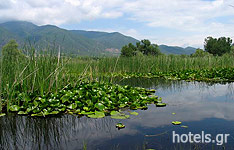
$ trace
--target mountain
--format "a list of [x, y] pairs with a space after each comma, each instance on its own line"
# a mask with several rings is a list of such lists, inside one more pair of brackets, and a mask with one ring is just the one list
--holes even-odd
[[189, 55], [193, 53], [195, 53], [196, 49], [196, 48], [191, 47], [181, 48], [183, 47], [174, 46], [160, 45], [159, 48], [162, 53], [169, 54], [184, 54]]
[[[128, 36], [126, 36], [120, 33], [116, 32], [111, 33], [94, 31], [74, 30], [68, 30], [60, 28], [56, 26], [50, 25], [38, 26], [32, 23], [23, 21], [13, 21], [0, 24], [0, 49], [4, 45], [11, 39], [15, 39], [19, 44], [21, 48], [26, 45], [30, 45], [40, 50], [51, 48], [52, 49], [56, 49], [60, 48], [61, 52], [64, 53], [83, 55], [99, 56], [104, 54], [107, 55], [119, 55], [121, 48], [129, 43], [135, 44], [138, 40]], [[184, 48], [180, 47], [171, 46], [163, 45], [158, 46], [162, 52], [168, 54], [189, 54], [194, 53], [196, 49], [191, 47]]]
[[134, 44], [139, 41], [131, 37], [127, 36], [125, 36], [117, 32], [109, 33], [104, 32], [88, 31], [77, 30], [73, 30], [74, 33], [85, 36], [86, 37], [94, 40], [99, 42], [104, 45], [107, 45], [109, 47], [114, 47], [118, 49], [121, 49], [127, 43], [132, 43]]
[[120, 53], [121, 47], [129, 43], [133, 43], [135, 44], [138, 40], [135, 39], [116, 32], [112, 33], [102, 32], [84, 31], [78, 30], [68, 30], [60, 28], [56, 26], [50, 25], [38, 26], [33, 24], [29, 22], [17, 21], [11, 21], [13, 22], [8, 22], [0, 24], [0, 48], [5, 44], [11, 39], [16, 39], [21, 48], [26, 44], [30, 44], [39, 49], [44, 49], [49, 47], [54, 49], [60, 47], [61, 51], [65, 53], [84, 55], [99, 55], [111, 53]]

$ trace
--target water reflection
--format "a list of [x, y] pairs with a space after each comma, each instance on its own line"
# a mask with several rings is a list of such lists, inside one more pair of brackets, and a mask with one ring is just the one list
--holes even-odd
[[[145, 111], [139, 110], [139, 116], [131, 116], [131, 119], [120, 121], [126, 125], [126, 129], [118, 130], [114, 127], [120, 120], [114, 120], [109, 117], [101, 119], [90, 119], [85, 117], [79, 118], [77, 116], [65, 115], [55, 118], [42, 118], [24, 117], [12, 115], [0, 118], [0, 149], [21, 149], [25, 150], [30, 149], [65, 149], [78, 150], [86, 147], [91, 150], [96, 149], [106, 150], [115, 149], [121, 149], [125, 150], [130, 149], [146, 149], [150, 148], [159, 149], [210, 149], [213, 145], [215, 149], [223, 149], [223, 146], [217, 146], [213, 144], [172, 144], [171, 133], [174, 129], [178, 133], [186, 133], [190, 132], [199, 133], [202, 131], [213, 134], [224, 133], [228, 133], [234, 136], [234, 103], [233, 84], [210, 84], [194, 82], [175, 81], [155, 80], [130, 79], [120, 81], [119, 84], [128, 84], [134, 86], [139, 86], [147, 88], [153, 88], [157, 89], [157, 95], [163, 98], [164, 102], [168, 103], [168, 106], [164, 108], [157, 108], [153, 105], [150, 105], [148, 110]], [[190, 126], [186, 129], [171, 125], [171, 122], [176, 120], [182, 121], [184, 125]], [[234, 138], [230, 136], [228, 143], [224, 145], [226, 149], [232, 149], [234, 145]], [[176, 116], [171, 114], [176, 112]]]

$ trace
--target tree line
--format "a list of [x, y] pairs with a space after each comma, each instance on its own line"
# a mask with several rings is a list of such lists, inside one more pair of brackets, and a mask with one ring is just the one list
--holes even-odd
[[[192, 56], [196, 57], [197, 56], [206, 56], [208, 55], [221, 56], [226, 53], [230, 53], [234, 54], [234, 44], [232, 44], [232, 39], [228, 37], [212, 38], [214, 37], [208, 37], [205, 39], [204, 46], [204, 50], [200, 49], [197, 49], [195, 53], [190, 56]], [[131, 43], [122, 47], [121, 52], [121, 56], [128, 57], [130, 57], [140, 55], [151, 55], [155, 56], [163, 54], [160, 51], [159, 46], [156, 44], [152, 44], [149, 40], [145, 39], [144, 39], [134, 45]]]

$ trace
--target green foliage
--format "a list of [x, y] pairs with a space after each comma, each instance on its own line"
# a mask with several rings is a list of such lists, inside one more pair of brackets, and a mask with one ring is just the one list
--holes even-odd
[[206, 51], [216, 56], [220, 56], [226, 53], [229, 53], [231, 50], [232, 41], [231, 38], [221, 37], [217, 39], [216, 38], [208, 37], [205, 40], [205, 46], [204, 44], [205, 51]]
[[[175, 80], [198, 81], [217, 82], [233, 82], [234, 80], [234, 68], [232, 67], [229, 68], [216, 68], [208, 69], [190, 70], [190, 69], [178, 71], [162, 72], [142, 73], [131, 73], [113, 74], [111, 75], [115, 77], [130, 78], [162, 78], [171, 80]], [[156, 107], [157, 106], [166, 106], [166, 104], [162, 103], [157, 103]]]
[[62, 72], [64, 61], [58, 54], [55, 54], [51, 51], [44, 51], [44, 53], [37, 54], [34, 48], [25, 48], [26, 57], [18, 48], [18, 44], [13, 40], [6, 44], [2, 50], [1, 65], [0, 78], [1, 76], [0, 97], [1, 95], [0, 101], [0, 105], [6, 108], [6, 110], [10, 110], [10, 106], [20, 103], [14, 96], [15, 94], [20, 93], [25, 93], [26, 95], [32, 93], [39, 95], [42, 95], [51, 91], [55, 91], [62, 86], [68, 84], [70, 77], [66, 75], [65, 71]]
[[234, 55], [234, 45], [232, 45], [230, 52], [231, 55]]
[[160, 51], [158, 45], [154, 44], [150, 44], [152, 43], [150, 41], [145, 39], [146, 40], [141, 40], [141, 42], [137, 42], [136, 45], [137, 45], [137, 49], [145, 55], [151, 55], [155, 56], [160, 55], [161, 52]]
[[14, 98], [19, 101], [15, 104], [10, 106], [10, 111], [16, 112], [20, 115], [43, 116], [51, 115], [55, 115], [60, 113], [64, 113], [82, 115], [86, 115], [91, 118], [102, 118], [108, 115], [115, 119], [126, 119], [130, 116], [118, 111], [123, 108], [138, 109], [146, 109], [148, 104], [154, 103], [157, 104], [159, 99], [155, 96], [156, 97], [148, 97], [156, 91], [137, 87], [123, 86], [105, 83], [93, 82], [81, 82], [75, 86], [69, 85], [58, 91], [59, 92], [50, 93], [40, 96], [31, 92], [30, 96], [25, 93], [19, 93], [14, 95]]
[[18, 45], [15, 40], [11, 40], [10, 42], [3, 47], [1, 57], [2, 55], [1, 66], [2, 72], [1, 81], [2, 79], [2, 84], [6, 84], [10, 86], [10, 87], [12, 86], [17, 74], [16, 71], [20, 69], [17, 67], [21, 60], [19, 59], [22, 59], [22, 55], [23, 55], [18, 49]]
[[139, 56], [141, 52], [143, 55], [151, 55], [156, 56], [161, 54], [160, 50], [159, 49], [158, 45], [154, 44], [153, 43], [152, 45], [150, 41], [145, 39], [145, 40], [140, 41], [142, 42], [137, 42], [135, 47], [134, 45], [130, 43], [130, 44], [123, 47], [121, 51], [121, 56], [125, 56], [128, 57], [135, 56], [137, 53], [138, 55]]
[[129, 43], [129, 44], [122, 47], [121, 52], [121, 56], [131, 57], [136, 55], [137, 49], [132, 43]]
[[201, 57], [210, 56], [212, 55], [207, 52], [203, 50], [198, 48], [195, 53], [191, 54], [191, 57]]

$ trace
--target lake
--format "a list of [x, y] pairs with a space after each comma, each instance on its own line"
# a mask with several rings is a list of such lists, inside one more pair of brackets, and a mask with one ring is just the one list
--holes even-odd
[[[157, 90], [156, 95], [163, 98], [163, 102], [167, 103], [166, 107], [160, 108], [150, 104], [148, 110], [137, 110], [138, 116], [131, 115], [129, 120], [117, 120], [107, 117], [100, 119], [92, 119], [84, 117], [79, 118], [72, 115], [63, 115], [58, 117], [38, 118], [23, 116], [11, 115], [5, 116], [0, 118], [0, 149], [17, 149], [30, 150], [43, 149], [79, 150], [83, 149], [94, 150], [140, 150], [144, 149], [171, 150], [180, 150], [199, 149], [203, 150], [210, 149], [234, 149], [234, 83], [208, 83], [196, 82], [174, 81], [155, 79], [127, 79], [120, 81], [114, 81], [122, 85], [127, 84], [133, 86], [138, 86]], [[227, 143], [217, 146], [218, 140], [214, 143], [173, 143], [173, 131], [179, 135], [191, 133], [202, 135], [202, 130], [206, 134], [211, 134], [214, 141], [216, 134], [230, 134], [227, 139]], [[123, 123], [126, 127], [120, 130], [115, 127], [118, 122]], [[183, 123], [177, 126], [172, 125], [172, 121], [180, 121]], [[186, 128], [182, 128], [181, 125], [186, 126]]]

